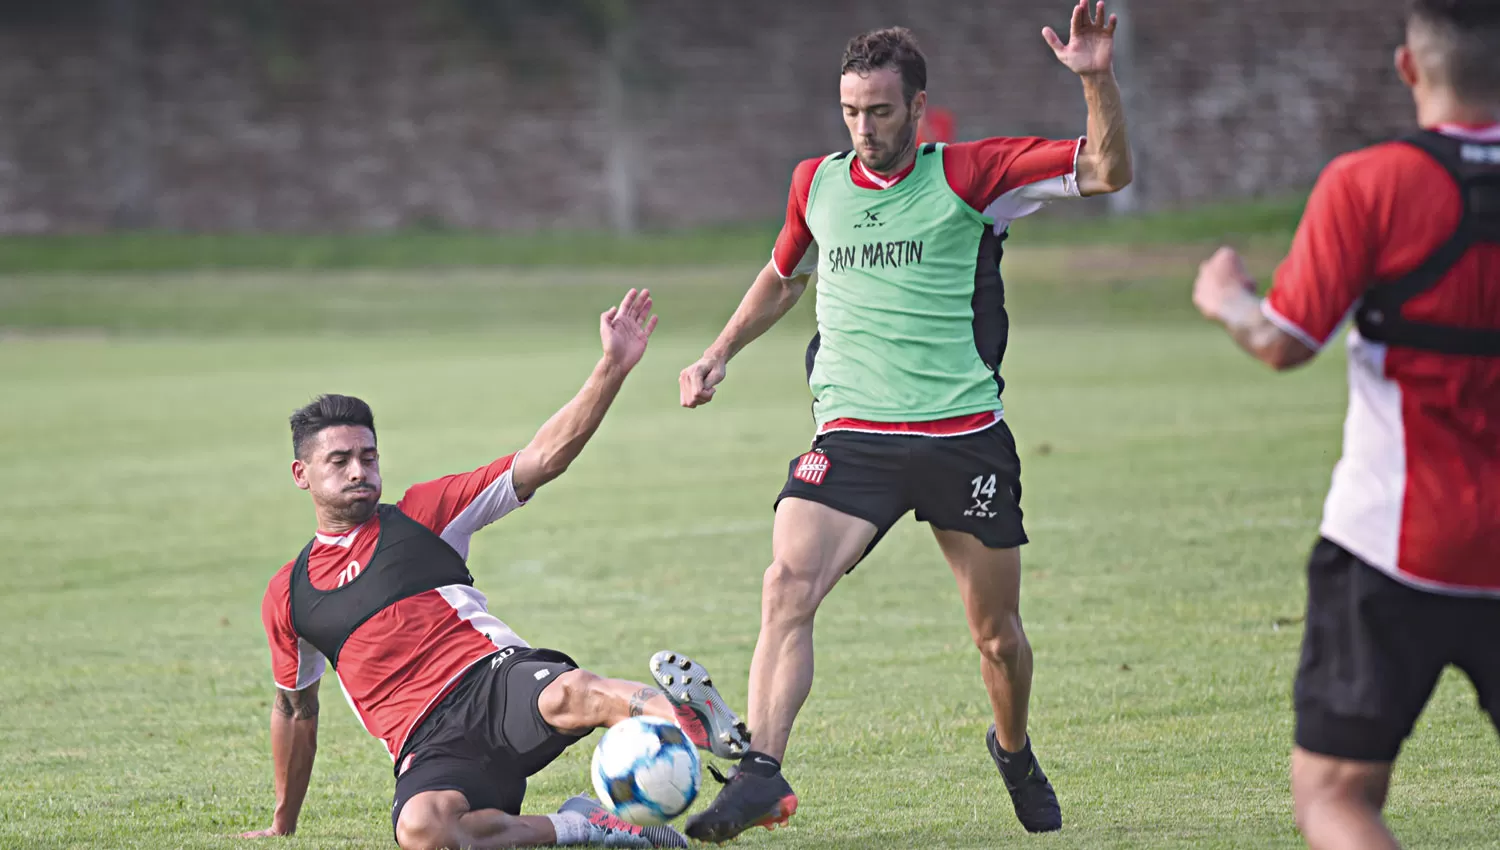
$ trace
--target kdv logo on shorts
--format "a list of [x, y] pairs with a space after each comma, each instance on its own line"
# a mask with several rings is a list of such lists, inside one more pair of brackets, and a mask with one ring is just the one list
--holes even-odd
[[992, 518], [998, 514], [990, 508], [997, 490], [997, 477], [994, 473], [987, 477], [982, 475], [975, 477], [971, 482], [973, 489], [971, 496], [974, 502], [972, 506], [964, 512], [964, 516], [969, 517]]

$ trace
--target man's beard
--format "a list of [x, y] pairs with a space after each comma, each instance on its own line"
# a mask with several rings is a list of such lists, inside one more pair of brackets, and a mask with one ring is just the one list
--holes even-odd
[[[347, 491], [342, 494], [346, 499], [343, 503], [335, 507], [331, 512], [335, 518], [352, 526], [357, 526], [369, 520], [376, 512], [379, 500], [377, 491], [372, 488], [367, 490]], [[353, 498], [356, 494], [373, 496], [367, 499]]]
[[916, 132], [916, 120], [909, 120], [898, 134], [896, 143], [885, 156], [876, 161], [865, 161], [861, 158], [867, 168], [878, 173], [889, 173], [901, 160], [914, 143]]

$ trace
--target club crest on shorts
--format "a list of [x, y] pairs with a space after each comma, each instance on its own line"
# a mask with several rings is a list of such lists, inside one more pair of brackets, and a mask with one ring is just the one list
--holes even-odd
[[796, 462], [793, 473], [793, 477], [806, 483], [817, 486], [822, 484], [830, 465], [829, 458], [819, 450], [813, 450], [799, 457]]

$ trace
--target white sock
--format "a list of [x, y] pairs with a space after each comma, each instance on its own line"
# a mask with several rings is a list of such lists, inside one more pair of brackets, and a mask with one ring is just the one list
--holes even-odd
[[586, 844], [589, 840], [591, 832], [591, 825], [586, 816], [578, 812], [563, 812], [546, 815], [553, 824], [557, 836], [556, 845], [561, 846]]

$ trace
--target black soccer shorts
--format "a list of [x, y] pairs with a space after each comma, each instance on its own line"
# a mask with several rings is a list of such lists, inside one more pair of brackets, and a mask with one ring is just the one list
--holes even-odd
[[545, 767], [581, 738], [560, 733], [543, 720], [537, 703], [542, 690], [560, 675], [578, 666], [564, 653], [543, 649], [513, 647], [505, 649], [475, 664], [412, 733], [395, 763], [395, 792], [391, 815], [393, 829], [405, 804], [419, 792], [454, 789], [464, 794], [471, 810], [496, 809], [518, 816], [526, 788], [526, 778]]
[[1022, 523], [1020, 465], [1013, 435], [1003, 420], [988, 428], [965, 436], [941, 437], [837, 431], [819, 436], [810, 451], [792, 460], [785, 485], [775, 502], [791, 497], [817, 502], [875, 524], [877, 531], [865, 554], [870, 552], [894, 524], [909, 511], [932, 528], [970, 533], [991, 549], [1013, 548], [1028, 542]]
[[1500, 599], [1445, 595], [1418, 590], [1386, 575], [1333, 542], [1320, 539], [1309, 558], [1306, 624], [1294, 690], [1296, 745], [1311, 752], [1348, 760], [1393, 762], [1430, 697], [1444, 668], [1451, 664], [1465, 671], [1476, 687], [1480, 704], [1500, 731]]

